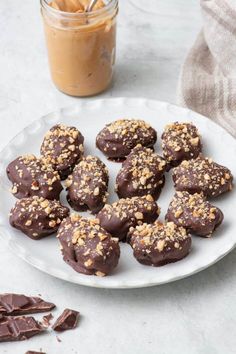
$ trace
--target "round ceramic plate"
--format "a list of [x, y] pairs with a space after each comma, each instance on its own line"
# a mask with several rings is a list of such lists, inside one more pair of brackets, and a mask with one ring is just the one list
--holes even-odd
[[[10, 227], [8, 221], [8, 213], [16, 201], [9, 191], [11, 186], [6, 176], [5, 170], [8, 163], [19, 155], [29, 153], [39, 155], [40, 146], [44, 135], [54, 124], [59, 123], [76, 126], [85, 135], [85, 154], [94, 154], [101, 158], [108, 167], [110, 174], [109, 191], [110, 195], [109, 202], [115, 201], [117, 197], [114, 191], [115, 178], [121, 166], [119, 163], [109, 162], [95, 146], [95, 139], [98, 132], [108, 123], [119, 118], [141, 118], [150, 123], [158, 131], [158, 140], [156, 146], [156, 152], [161, 154], [160, 137], [165, 125], [175, 121], [191, 121], [199, 128], [202, 138], [204, 149], [204, 154], [211, 157], [217, 162], [230, 168], [233, 174], [236, 175], [235, 157], [236, 153], [236, 141], [223, 129], [208, 119], [188, 110], [167, 103], [137, 98], [116, 98], [112, 99], [104, 99], [80, 101], [77, 105], [51, 113], [34, 122], [17, 135], [0, 154], [0, 240], [7, 243], [10, 249], [17, 255], [35, 267], [54, 276], [68, 281], [93, 287], [114, 288], [132, 288], [152, 286], [169, 282], [186, 277], [207, 268], [232, 250], [236, 243], [236, 219], [234, 215], [236, 208], [236, 201], [235, 190], [216, 199], [212, 202], [222, 209], [225, 216], [224, 223], [209, 240], [193, 236], [193, 244], [191, 252], [188, 257], [178, 262], [156, 268], [139, 264], [133, 257], [131, 247], [126, 244], [121, 244], [121, 257], [118, 266], [112, 274], [106, 277], [87, 276], [77, 273], [63, 261], [59, 248], [58, 240], [53, 235], [38, 241], [31, 240], [20, 232]], [[161, 208], [160, 220], [164, 220], [165, 214], [169, 203], [174, 193], [170, 172], [167, 176], [166, 184], [158, 201]], [[61, 201], [66, 204], [66, 193], [63, 191]], [[90, 217], [88, 213], [81, 213]]]

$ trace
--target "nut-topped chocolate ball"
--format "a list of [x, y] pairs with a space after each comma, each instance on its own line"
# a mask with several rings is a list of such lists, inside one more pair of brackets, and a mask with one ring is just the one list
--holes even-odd
[[64, 179], [72, 172], [75, 165], [83, 156], [84, 149], [83, 145], [84, 139], [83, 135], [75, 127], [71, 127], [61, 124], [57, 124], [50, 129], [46, 134], [44, 138], [43, 142], [41, 146], [41, 154], [45, 160], [47, 164], [51, 164], [55, 170], [57, 170], [62, 180]]
[[36, 195], [48, 199], [59, 199], [59, 196], [63, 188], [61, 184], [60, 179], [58, 172], [53, 170], [51, 166], [46, 165], [42, 160], [37, 158], [33, 155], [24, 155], [20, 156], [10, 163], [6, 169], [8, 178], [12, 182], [13, 186], [11, 191], [15, 197], [19, 199], [28, 197]]
[[38, 196], [34, 196], [29, 198], [24, 198], [16, 202], [15, 206], [11, 209], [9, 221], [11, 225], [25, 234], [31, 238], [36, 240], [42, 238], [51, 234], [55, 233], [59, 227], [61, 222], [65, 218], [69, 215], [69, 209], [66, 207], [61, 205], [59, 201], [55, 200], [48, 200]]
[[155, 130], [146, 122], [142, 120], [130, 119], [120, 119], [106, 125], [104, 129], [97, 135], [96, 142], [97, 147], [110, 159], [124, 159], [131, 151], [137, 144], [147, 147], [153, 147], [157, 139], [157, 135]]
[[164, 131], [162, 135], [162, 143], [163, 155], [167, 161], [170, 167], [178, 166], [183, 160], [187, 160], [197, 158], [202, 149], [200, 135], [197, 129], [193, 124], [189, 123], [182, 123], [176, 122], [166, 126]]
[[194, 160], [185, 160], [177, 167], [173, 169], [173, 179], [176, 190], [183, 191], [187, 191], [192, 194], [195, 193], [199, 193], [203, 192], [205, 196], [210, 197], [216, 197], [221, 194], [228, 191], [232, 190], [233, 184], [233, 177], [229, 169], [216, 163], [210, 158], [200, 156]]
[[108, 174], [108, 170], [104, 163], [98, 158], [94, 156], [88, 156], [83, 158], [75, 168], [71, 176], [67, 179], [66, 184], [68, 193], [67, 198], [69, 203], [73, 209], [79, 211], [83, 211], [89, 209], [93, 213], [97, 213], [104, 205], [106, 201], [108, 193], [107, 192], [109, 178]]
[[142, 264], [152, 266], [160, 266], [181, 260], [189, 253], [191, 246], [191, 237], [183, 227], [179, 227], [172, 222], [162, 223], [157, 221], [152, 224], [145, 224], [138, 226], [130, 231], [128, 236], [130, 240], [131, 247], [132, 245], [134, 257]]
[[206, 200], [206, 197], [202, 194], [204, 193], [198, 194], [199, 193], [191, 194], [186, 191], [177, 191], [174, 196], [169, 206], [166, 216], [166, 220], [174, 222], [177, 226], [182, 226], [187, 229], [191, 233], [201, 236], [206, 237], [210, 237], [217, 227], [222, 223], [223, 219], [223, 214], [220, 209], [214, 206]]
[[129, 198], [135, 196], [142, 196], [150, 194], [155, 200], [159, 197], [160, 193], [165, 181], [164, 175], [166, 168], [166, 163], [164, 159], [152, 151], [151, 149], [137, 145], [131, 152], [127, 157], [127, 159], [123, 162], [122, 167], [117, 176], [116, 181], [116, 187], [117, 193], [120, 198]]
[[61, 244], [61, 249], [64, 261], [70, 265], [76, 271], [88, 275], [104, 276], [109, 274], [118, 264], [120, 253], [118, 238], [112, 238], [110, 234], [101, 227], [98, 219], [89, 219], [83, 218], [78, 215], [73, 214], [63, 221], [58, 231], [57, 237], [58, 237]]
[[113, 237], [118, 237], [120, 241], [125, 241], [128, 232], [130, 227], [134, 227], [143, 223], [151, 223], [155, 221], [158, 217], [160, 213], [160, 209], [156, 203], [153, 199], [151, 195], [146, 196], [121, 199], [114, 203], [110, 205], [106, 204], [103, 208], [98, 214], [97, 217], [100, 221], [100, 225], [110, 233]]

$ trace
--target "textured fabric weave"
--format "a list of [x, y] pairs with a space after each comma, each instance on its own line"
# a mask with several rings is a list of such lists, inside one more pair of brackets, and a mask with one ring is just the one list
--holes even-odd
[[194, 45], [190, 51], [183, 66], [180, 77], [178, 91], [178, 103], [210, 118], [225, 128], [236, 138], [236, 0], [201, 0], [201, 6], [203, 18], [203, 28], [198, 36]]

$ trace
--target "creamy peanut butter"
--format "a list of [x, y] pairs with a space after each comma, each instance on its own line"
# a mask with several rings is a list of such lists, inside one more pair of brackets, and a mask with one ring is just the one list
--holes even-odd
[[98, 1], [91, 12], [85, 12], [90, 0], [56, 0], [47, 3], [47, 0], [42, 0], [42, 9], [51, 74], [53, 80], [58, 89], [70, 95], [77, 96], [87, 96], [94, 95], [106, 89], [110, 84], [112, 77], [113, 67], [115, 59], [116, 33], [116, 17], [118, 9], [117, 0], [110, 0], [107, 5], [101, 0]]

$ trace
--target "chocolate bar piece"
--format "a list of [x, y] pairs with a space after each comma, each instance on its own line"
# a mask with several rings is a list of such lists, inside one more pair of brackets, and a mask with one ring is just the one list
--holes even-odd
[[38, 352], [34, 351], [28, 351], [24, 354], [46, 354], [46, 353], [39, 351], [41, 352], [36, 351]]
[[74, 329], [77, 325], [80, 313], [77, 311], [69, 309], [65, 309], [61, 315], [57, 319], [52, 327], [54, 330], [59, 332], [71, 329]]
[[11, 294], [7, 293], [5, 294], [0, 294], [0, 314], [5, 315], [18, 315], [29, 314], [33, 313], [46, 312], [52, 310], [55, 306], [55, 304], [48, 302], [47, 302], [42, 299], [38, 297], [28, 297], [24, 295], [18, 294]]
[[45, 331], [44, 327], [41, 326], [40, 323], [35, 320], [34, 317], [27, 317], [23, 316], [17, 317], [11, 317], [1, 316], [0, 321], [0, 342], [15, 341], [19, 341], [28, 339], [32, 337]]

